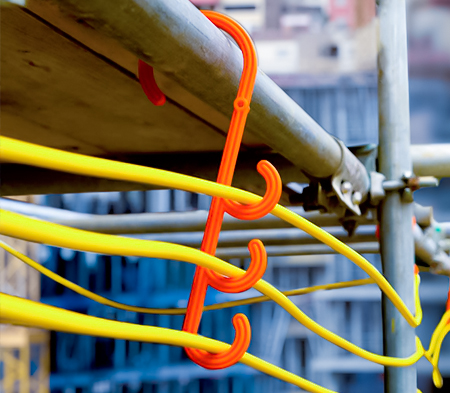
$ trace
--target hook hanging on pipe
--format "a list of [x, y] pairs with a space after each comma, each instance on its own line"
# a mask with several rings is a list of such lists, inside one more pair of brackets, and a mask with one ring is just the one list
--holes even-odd
[[[238, 91], [224, 149], [216, 183], [231, 185], [240, 146], [250, 106], [257, 70], [256, 52], [251, 39], [242, 27], [229, 17], [210, 11], [203, 11], [204, 15], [219, 28], [230, 34], [235, 40], [243, 53], [244, 64]], [[236, 293], [248, 290], [263, 276], [267, 265], [267, 255], [261, 241], [254, 239], [248, 244], [251, 257], [250, 267], [245, 274], [239, 277], [226, 277], [202, 267], [197, 267], [188, 304], [183, 330], [194, 334], [198, 333], [207, 287], [211, 286], [223, 292]], [[262, 200], [253, 204], [245, 205], [215, 197], [212, 201], [200, 250], [214, 256], [215, 254], [225, 212], [238, 219], [253, 220], [261, 218], [270, 212], [277, 204], [281, 196], [282, 186], [280, 177], [274, 166], [264, 160], [258, 163], [257, 170], [265, 178], [267, 190]], [[219, 369], [228, 367], [238, 362], [249, 348], [251, 333], [249, 321], [244, 314], [238, 314], [233, 317], [233, 325], [236, 332], [234, 341], [229, 349], [223, 352], [213, 354], [199, 349], [185, 348], [187, 355], [197, 364], [208, 369]], [[162, 105], [165, 99], [164, 95], [159, 89], [154, 79], [153, 69], [139, 60], [140, 81], [146, 95], [156, 105]]]

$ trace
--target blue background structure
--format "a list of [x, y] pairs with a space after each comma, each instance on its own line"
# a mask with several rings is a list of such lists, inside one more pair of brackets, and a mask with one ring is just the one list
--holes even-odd
[[[289, 392], [297, 390], [293, 387], [240, 365], [218, 371], [204, 370], [189, 361], [181, 348], [60, 333], [52, 333], [51, 348], [52, 371], [50, 383], [52, 393], [162, 393], [227, 392], [240, 393]], [[233, 340], [232, 315], [241, 311], [249, 317], [253, 334], [250, 352], [329, 388], [344, 392], [380, 392], [383, 388], [382, 367], [362, 360], [322, 340], [294, 321], [286, 312], [270, 303], [204, 313], [200, 334], [229, 342]], [[157, 307], [186, 307], [195, 266], [180, 262], [145, 258], [95, 255], [48, 247], [40, 247], [40, 260], [46, 267], [90, 290], [117, 301], [140, 306]], [[339, 78], [328, 86], [286, 89], [287, 93], [326, 129], [350, 146], [377, 142], [378, 117], [376, 79], [374, 75], [367, 75], [362, 78]], [[312, 318], [347, 339], [371, 351], [382, 353], [382, 340], [380, 294], [377, 288], [372, 286], [317, 293], [295, 298], [295, 302]], [[96, 214], [183, 211], [209, 208], [209, 197], [172, 190], [141, 192], [49, 195], [42, 198], [41, 204], [80, 212]], [[411, 124], [413, 143], [450, 143], [450, 83], [439, 80], [412, 79], [410, 83]], [[340, 256], [272, 257], [264, 278], [281, 290], [365, 277], [364, 273]], [[97, 304], [78, 295], [43, 277], [42, 282], [42, 302], [101, 317], [136, 323], [181, 329], [182, 316], [151, 316], [117, 310]], [[421, 294], [425, 319], [417, 331], [426, 346], [445, 308], [448, 278], [422, 273]], [[418, 191], [415, 196], [418, 203], [434, 206], [435, 218], [440, 221], [450, 221], [449, 203], [450, 179], [443, 179], [439, 188]], [[433, 391], [431, 380], [431, 367], [422, 359], [418, 366], [419, 387], [424, 393]], [[448, 385], [450, 376], [450, 343], [447, 339], [442, 350], [441, 369]], [[209, 289], [207, 303], [229, 300], [231, 296]], [[369, 259], [380, 269], [380, 257], [371, 255]], [[242, 265], [246, 261], [232, 261]]]

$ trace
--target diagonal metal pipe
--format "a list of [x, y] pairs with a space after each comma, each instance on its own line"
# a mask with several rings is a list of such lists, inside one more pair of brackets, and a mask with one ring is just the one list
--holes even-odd
[[[159, 72], [223, 114], [230, 116], [242, 69], [242, 54], [238, 48], [187, 0], [111, 0], [107, 2], [100, 0], [54, 0], [64, 11], [87, 23], [99, 31], [115, 39], [125, 48], [152, 66]], [[365, 167], [347, 148], [326, 132], [317, 123], [268, 77], [262, 71], [258, 73], [246, 130], [261, 140], [296, 166], [311, 179], [330, 180], [335, 177], [352, 184], [354, 192], [360, 192], [364, 201], [368, 192], [369, 178]], [[341, 201], [345, 201], [339, 190], [332, 184]], [[346, 201], [347, 208], [355, 208], [352, 202]]]

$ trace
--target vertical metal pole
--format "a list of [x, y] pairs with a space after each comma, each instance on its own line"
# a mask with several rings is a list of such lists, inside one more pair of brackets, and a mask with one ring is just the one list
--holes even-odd
[[[406, 23], [406, 0], [378, 0], [379, 22], [378, 67], [379, 129], [379, 169], [388, 180], [399, 179], [407, 172], [412, 170], [410, 151], [409, 97], [408, 78]], [[379, 211], [381, 235], [380, 244], [384, 275], [393, 286], [410, 309], [414, 312], [414, 275], [413, 271], [414, 255], [414, 246], [412, 228], [412, 204], [405, 201], [405, 192], [389, 192]], [[399, 357], [406, 357], [415, 352], [415, 331], [403, 318], [390, 301], [383, 297], [382, 305], [383, 311], [384, 355]], [[416, 367], [412, 366], [404, 368], [385, 367], [385, 392], [416, 393]]]

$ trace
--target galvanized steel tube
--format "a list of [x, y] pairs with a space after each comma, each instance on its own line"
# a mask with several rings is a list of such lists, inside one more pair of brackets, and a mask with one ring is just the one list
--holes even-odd
[[439, 178], [444, 177], [450, 177], [450, 144], [429, 144], [425, 145], [411, 145], [411, 153], [413, 164], [414, 173], [418, 176], [434, 176]]
[[[187, 0], [55, 0], [65, 11], [115, 39], [128, 50], [152, 66], [158, 71], [223, 114], [230, 117], [242, 69], [242, 54], [237, 47]], [[264, 73], [258, 72], [246, 131], [258, 136], [262, 141], [287, 159], [312, 178], [321, 179], [329, 178], [343, 168], [352, 178], [346, 179], [352, 183], [354, 191], [360, 191], [364, 199], [367, 194], [369, 183], [367, 171], [357, 158], [325, 131]]]
[[[410, 153], [410, 130], [406, 22], [405, 0], [378, 0], [379, 19], [378, 68], [379, 127], [379, 171], [385, 175], [387, 180], [398, 180], [407, 172], [413, 171]], [[412, 204], [405, 201], [401, 191], [388, 192], [379, 210], [380, 225], [380, 246], [384, 275], [403, 299], [406, 305], [414, 312], [414, 243], [412, 229]], [[382, 306], [383, 312], [384, 354], [388, 356], [407, 357], [415, 352], [415, 331], [404, 319], [387, 298], [383, 296]], [[385, 367], [385, 392], [390, 393], [398, 392], [416, 393], [416, 366], [404, 367], [406, 368]]]
[[[182, 212], [150, 213], [103, 215], [72, 212], [67, 210], [31, 204], [0, 197], [0, 208], [42, 219], [56, 223], [80, 229], [103, 233], [114, 234], [160, 233], [204, 231], [208, 213], [204, 210]], [[248, 221], [236, 219], [225, 214], [222, 230], [231, 230], [260, 229], [292, 228], [291, 224], [285, 222], [272, 215], [268, 215], [258, 220]], [[324, 227], [341, 226], [340, 222], [335, 215], [316, 212], [305, 212], [301, 207], [290, 207], [290, 209], [316, 225]], [[364, 217], [359, 221], [359, 225], [368, 224], [373, 224], [374, 220]]]
[[[323, 244], [310, 244], [308, 245], [296, 245], [274, 246], [266, 246], [265, 248], [268, 256], [289, 256], [312, 255], [336, 254], [336, 251]], [[219, 247], [216, 252], [216, 256], [222, 259], [241, 258], [249, 258], [249, 250], [245, 247]], [[349, 243], [348, 245], [356, 251], [363, 254], [373, 254], [379, 252], [379, 244], [376, 242], [364, 242], [362, 243]]]

